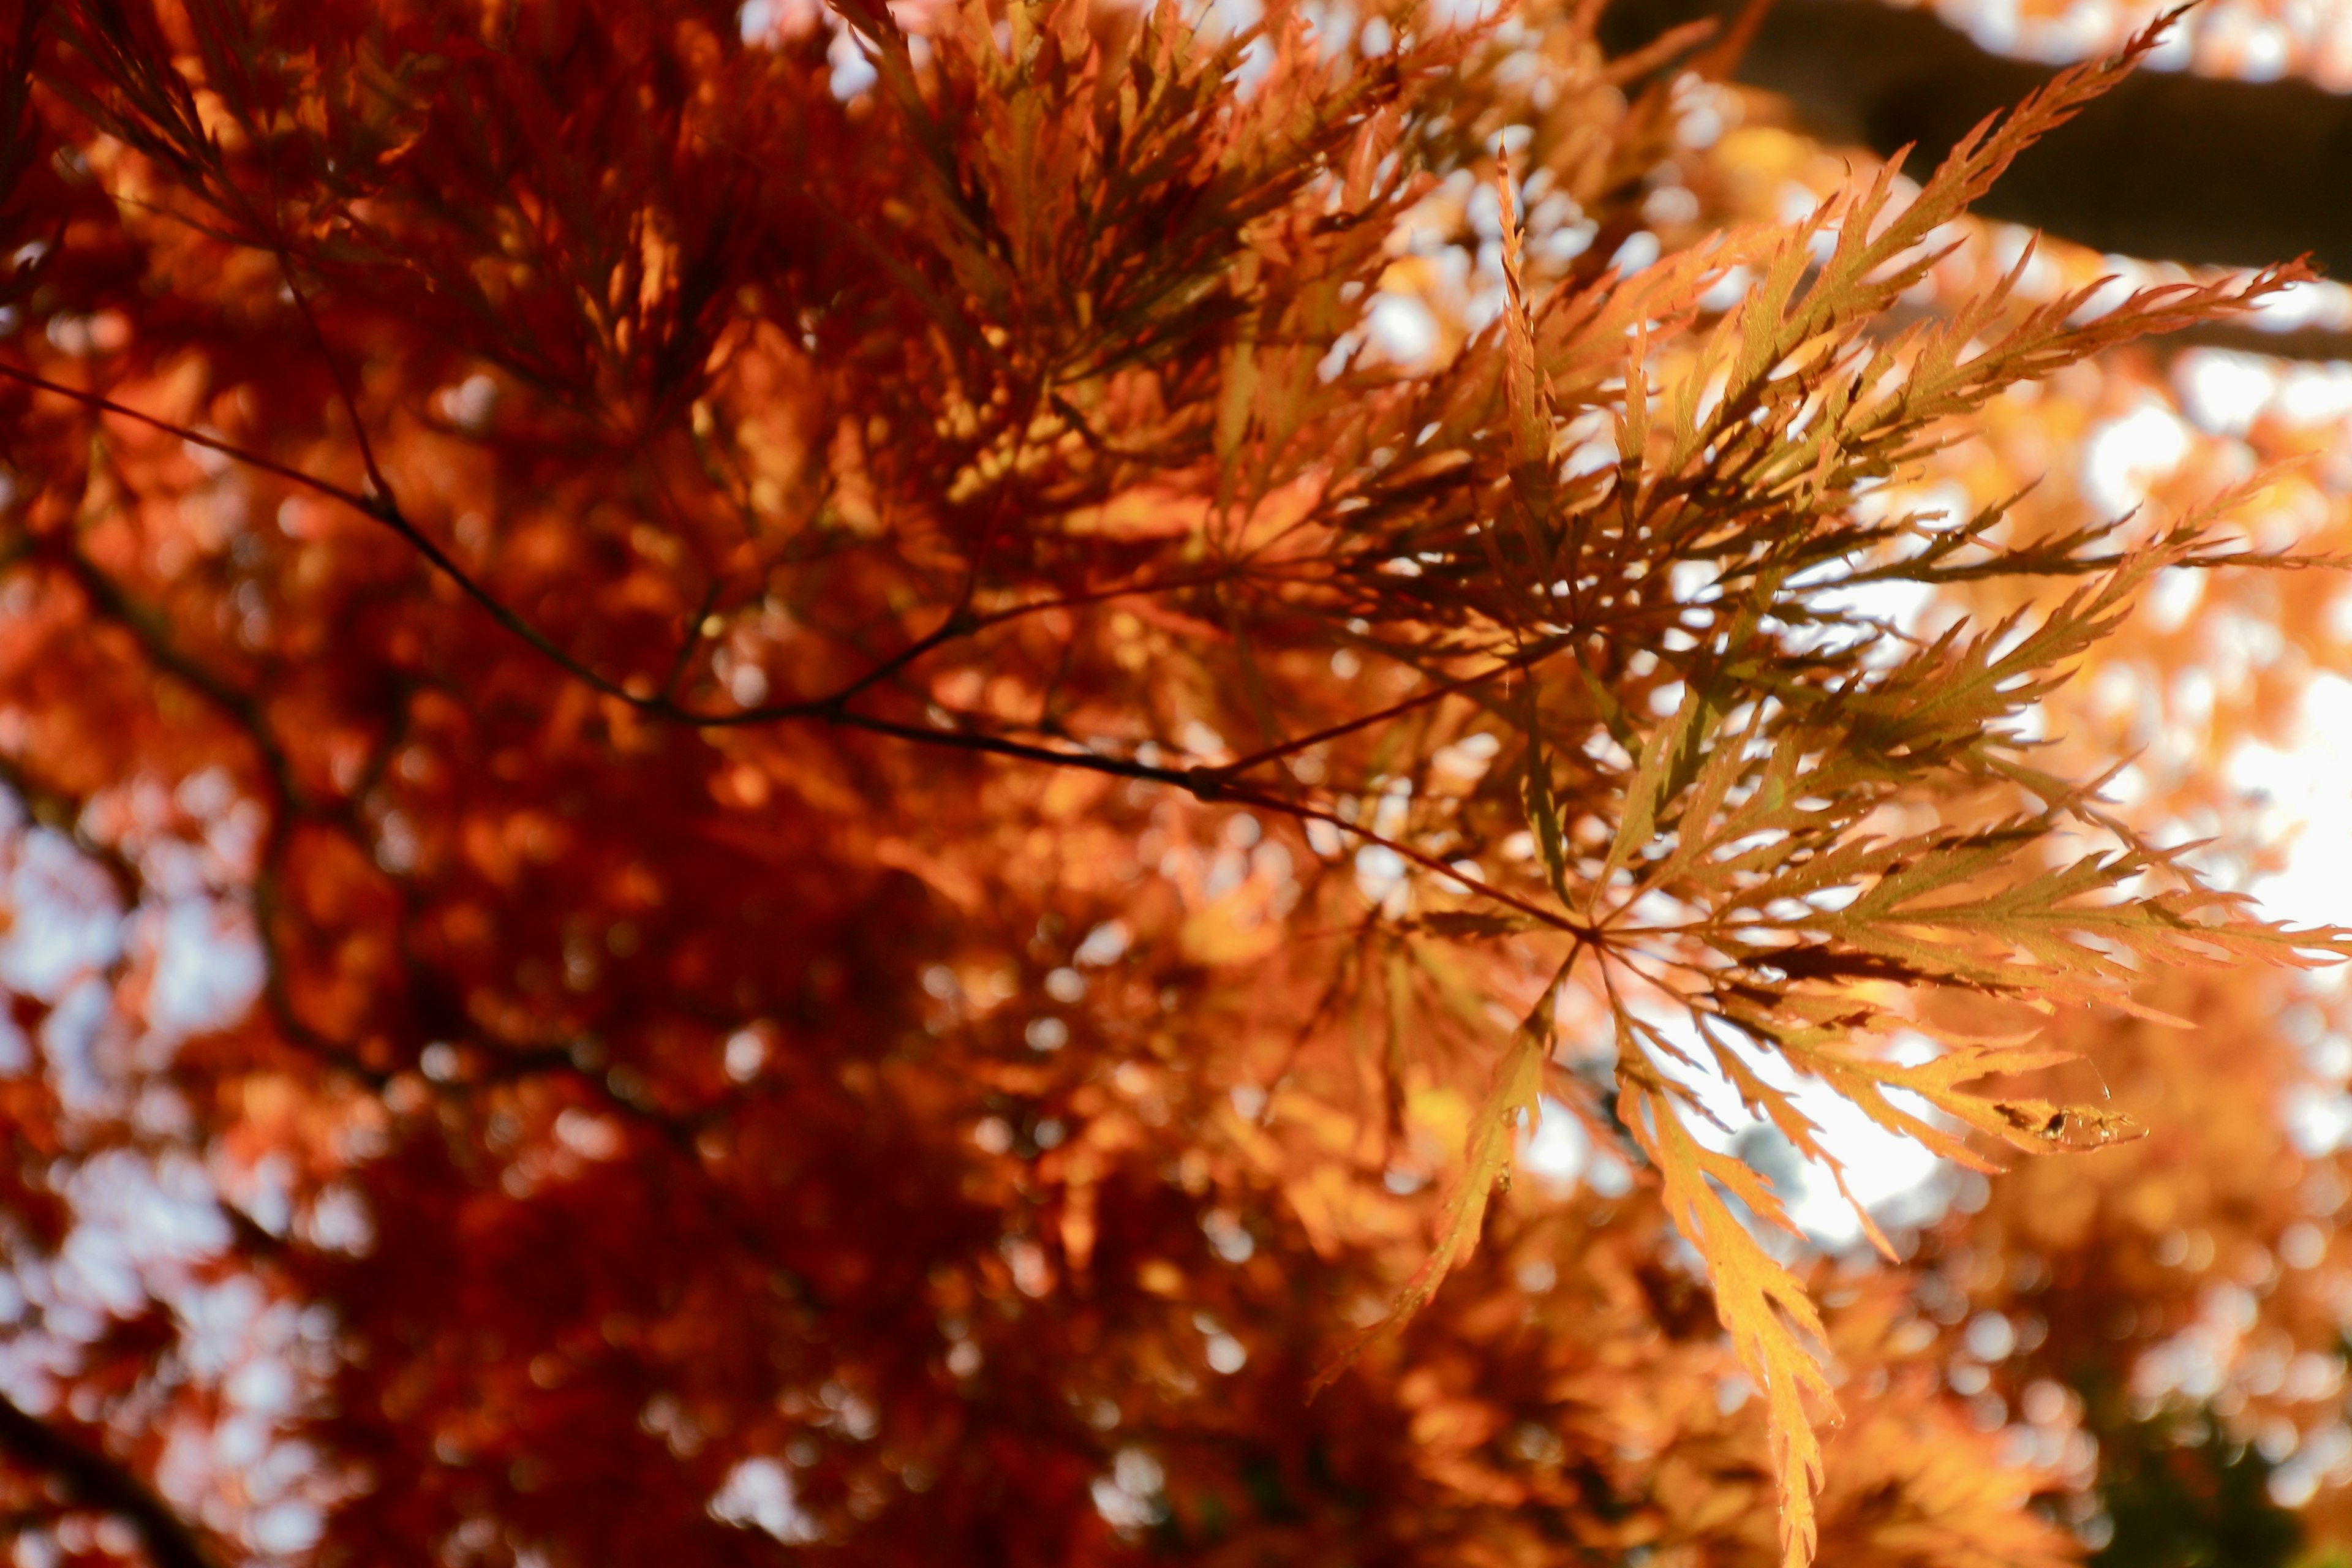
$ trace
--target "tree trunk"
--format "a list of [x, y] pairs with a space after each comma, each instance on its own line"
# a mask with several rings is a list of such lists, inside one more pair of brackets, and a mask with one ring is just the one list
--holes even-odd
[[[2194, 263], [2252, 266], [2308, 254], [2329, 272], [2352, 272], [2352, 100], [2297, 80], [2250, 83], [2144, 69], [2021, 160], [1977, 209], [2113, 253]], [[2053, 68], [1990, 54], [1925, 10], [1898, 10], [1871, 0], [1778, 0], [1735, 73], [1737, 79], [1789, 97], [1807, 127], [1825, 139], [1866, 146], [1883, 155], [1911, 142], [1914, 171], [1921, 174], [1984, 116], [2015, 102], [2055, 73]], [[1632, 47], [1687, 19], [1734, 11], [1732, 0], [1615, 0], [1603, 22], [1603, 40], [1614, 52]]]

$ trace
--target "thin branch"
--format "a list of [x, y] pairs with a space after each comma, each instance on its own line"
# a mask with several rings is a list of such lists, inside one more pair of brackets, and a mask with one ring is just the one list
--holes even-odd
[[386, 508], [397, 506], [391, 487], [379, 464], [375, 450], [358, 406], [355, 390], [329, 344], [314, 311], [295, 276], [292, 259], [272, 224], [272, 246], [285, 287], [302, 319], [331, 380], [350, 424], [369, 480]]
[[703, 640], [705, 625], [709, 618], [719, 596], [721, 586], [719, 579], [714, 575], [698, 605], [692, 613], [674, 658], [671, 668], [660, 689], [661, 698], [666, 701], [673, 701]]
[[[370, 498], [226, 442], [172, 424], [98, 395], [60, 384], [0, 361], [0, 374], [121, 416], [217, 451], [338, 500], [398, 532], [504, 626], [572, 676], [651, 717], [697, 729], [726, 728], [763, 721], [814, 721], [925, 745], [1069, 768], [1180, 788], [1205, 802], [1245, 804], [1309, 821], [1320, 821], [1431, 870], [1581, 942], [1594, 940], [1591, 929], [1469, 876], [1432, 855], [1373, 832], [1331, 812], [1231, 783], [1234, 767], [1166, 767], [1078, 749], [1063, 750], [983, 733], [924, 726], [854, 710], [848, 704], [874, 684], [971, 625], [961, 605], [930, 634], [887, 663], [828, 697], [730, 715], [709, 714], [681, 706], [665, 693], [639, 695], [586, 668], [480, 585], [400, 514], [388, 497]], [[205, 672], [190, 668], [176, 672], [234, 707], [236, 694], [217, 691]], [[103, 594], [111, 587], [77, 559], [86, 589]], [[1492, 670], [1460, 684], [1465, 688], [1504, 671]], [[129, 625], [131, 621], [126, 605], [109, 605]], [[1445, 693], [1423, 693], [1411, 707]]]
[[339, 501], [397, 533], [503, 627], [601, 693], [650, 710], [667, 706], [658, 698], [635, 695], [580, 662], [465, 572], [441, 547], [412, 524], [386, 497], [373, 498], [240, 447], [167, 421], [99, 395], [58, 383], [0, 360], [0, 375], [149, 426]]
[[1228, 774], [1239, 774], [1268, 762], [1403, 715], [1453, 695], [1464, 693], [1543, 660], [1572, 643], [1573, 634], [1564, 634], [1538, 643], [1504, 658], [1499, 664], [1475, 674], [1442, 683], [1386, 707], [1249, 754], [1218, 770]]
[[104, 396], [48, 379], [0, 360], [0, 375], [104, 412], [118, 415], [340, 502], [396, 533], [502, 626], [576, 679], [647, 715], [698, 728], [725, 728], [790, 720], [857, 722], [845, 705], [937, 647], [970, 632], [1062, 605], [1193, 585], [1192, 579], [1160, 585], [1136, 584], [1024, 605], [977, 616], [960, 605], [934, 631], [835, 691], [814, 699], [743, 710], [734, 713], [710, 713], [681, 706], [667, 692], [636, 692], [581, 662], [459, 566], [443, 549], [405, 518], [386, 492], [375, 499], [234, 443], [173, 423]]
[[68, 837], [77, 852], [106, 872], [126, 910], [138, 903], [144, 885], [140, 872], [120, 847], [92, 837], [82, 820], [83, 803], [66, 793], [50, 788], [30, 773], [16, 759], [0, 755], [0, 786], [16, 796], [35, 823]]
[[299, 812], [309, 809], [306, 795], [295, 780], [292, 766], [256, 699], [173, 646], [145, 611], [124, 595], [119, 585], [79, 551], [68, 547], [54, 552], [68, 575], [100, 616], [124, 629], [160, 669], [185, 684], [227, 714], [247, 732], [278, 796], [288, 807]]
[[1503, 890], [1433, 856], [1324, 810], [1270, 794], [1221, 787], [1213, 776], [1215, 770], [1199, 769], [1184, 785], [1202, 800], [1249, 805], [1310, 821], [1320, 821], [1443, 876], [1479, 895], [1512, 908], [1547, 926], [1573, 937], [1581, 944], [1597, 941], [1600, 933], [1593, 928]]

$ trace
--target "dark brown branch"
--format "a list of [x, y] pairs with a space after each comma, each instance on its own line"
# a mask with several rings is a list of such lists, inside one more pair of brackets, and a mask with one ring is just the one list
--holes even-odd
[[34, 822], [69, 838], [77, 852], [106, 873], [126, 911], [137, 905], [143, 892], [143, 880], [139, 870], [119, 847], [102, 842], [90, 836], [81, 821], [84, 801], [49, 787], [15, 759], [0, 755], [0, 785], [17, 797]]
[[4, 1396], [0, 1396], [0, 1449], [23, 1464], [59, 1481], [77, 1501], [121, 1516], [137, 1530], [156, 1568], [218, 1568], [218, 1564], [194, 1528], [180, 1517], [142, 1479], [116, 1460], [25, 1411]]
[[[341, 503], [394, 532], [503, 627], [596, 691], [652, 717], [700, 728], [735, 727], [793, 720], [816, 720], [873, 729], [876, 724], [848, 710], [847, 703], [933, 648], [972, 631], [1058, 605], [1084, 602], [1084, 596], [1034, 603], [982, 616], [969, 611], [970, 591], [935, 630], [834, 692], [813, 699], [713, 714], [684, 707], [665, 691], [637, 689], [584, 665], [461, 567], [442, 547], [415, 526], [385, 495], [368, 496], [230, 442], [178, 425], [95, 393], [59, 383], [0, 360], [0, 375], [89, 407], [134, 421]], [[1116, 597], [1187, 584], [1181, 583], [1160, 585], [1135, 584], [1109, 590], [1099, 597]], [[199, 682], [201, 673], [175, 671]], [[690, 639], [698, 634], [698, 623], [688, 629]]]
[[1573, 636], [1565, 635], [1545, 638], [1532, 646], [1498, 658], [1497, 664], [1471, 675], [1444, 681], [1385, 707], [1249, 753], [1220, 771], [1237, 775], [1269, 762], [1296, 754], [1326, 742], [1399, 717], [1451, 696], [1465, 694], [1544, 661], [1570, 646]]
[[279, 800], [297, 812], [309, 808], [282, 746], [268, 723], [257, 700], [173, 647], [152, 614], [132, 602], [116, 583], [79, 551], [69, 548], [43, 553], [54, 556], [99, 616], [126, 631], [157, 668], [185, 685], [229, 716], [247, 732]]
[[[2023, 156], [1976, 208], [1985, 216], [2024, 223], [2106, 252], [2199, 264], [2260, 266], [2307, 253], [2327, 270], [2352, 275], [2352, 206], [2336, 197], [2352, 185], [2352, 100], [2296, 79], [2251, 83], [2143, 68]], [[1732, 74], [1737, 80], [1787, 96], [1808, 129], [1828, 140], [1868, 147], [1883, 155], [1913, 142], [1915, 171], [1933, 166], [1972, 125], [2050, 81], [2056, 68], [1990, 54], [1925, 9], [1896, 9], [1872, 0], [1778, 0]], [[1736, 0], [1613, 0], [1602, 24], [1605, 47], [1625, 53], [1696, 16], [1730, 17]], [[2344, 351], [2341, 340], [2308, 344], [2252, 333], [2246, 345], [2274, 353]]]
[[[387, 496], [370, 497], [104, 397], [0, 362], [0, 374], [181, 437], [333, 499], [394, 531], [506, 627], [569, 674], [653, 719], [698, 730], [791, 721], [819, 722], [927, 745], [1171, 785], [1207, 802], [1246, 804], [1306, 820], [1318, 820], [1452, 879], [1475, 892], [1583, 941], [1593, 936], [1589, 928], [1458, 871], [1440, 859], [1318, 807], [1234, 784], [1234, 768], [1161, 766], [1075, 747], [1053, 748], [993, 734], [921, 725], [856, 711], [849, 704], [887, 673], [973, 625], [963, 605], [906, 652], [826, 698], [725, 715], [707, 714], [677, 704], [666, 693], [639, 693], [585, 667], [462, 570], [446, 553], [401, 516]], [[258, 737], [267, 733], [247, 700], [151, 637], [150, 651], [164, 666], [247, 721]], [[77, 555], [68, 559], [92, 599], [136, 633], [146, 628], [108, 581]], [[288, 805], [300, 809], [281, 755], [266, 744], [263, 752]], [[1504, 672], [1500, 668], [1473, 679], [1468, 687]]]

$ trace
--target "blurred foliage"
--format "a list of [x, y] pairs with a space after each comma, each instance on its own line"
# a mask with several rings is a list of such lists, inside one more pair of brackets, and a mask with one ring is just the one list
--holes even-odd
[[7, 797], [0, 1159], [0, 1498], [22, 1562], [601, 1563], [1821, 1563], [2026, 1568], [2142, 1550], [2268, 1562], [2346, 1539], [2344, 1033], [2340, 931], [2266, 921], [2241, 889], [2284, 863], [2280, 822], [2232, 771], [2293, 742], [2305, 696], [2352, 664], [2339, 581], [2343, 409], [2243, 360], [2173, 354], [2164, 336], [2293, 296], [2301, 270], [2103, 281], [2100, 261], [1969, 219], [1968, 203], [2153, 43], [2074, 71], [1916, 178], [1806, 142], [1696, 34], [1606, 60], [1591, 5], [1235, 14], [1076, 3], [816, 8], [571, 0], [6, 0], [0, 256], [0, 761]]

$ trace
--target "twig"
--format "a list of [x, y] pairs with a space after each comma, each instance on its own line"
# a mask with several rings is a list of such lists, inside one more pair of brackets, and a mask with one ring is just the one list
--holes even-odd
[[[1063, 750], [990, 734], [926, 726], [857, 711], [851, 701], [917, 658], [969, 629], [975, 621], [961, 605], [931, 633], [856, 680], [824, 697], [729, 714], [709, 714], [677, 703], [667, 691], [637, 692], [584, 666], [480, 584], [402, 515], [387, 495], [371, 498], [215, 437], [212, 437], [0, 361], [0, 375], [132, 419], [332, 498], [395, 531], [508, 629], [571, 675], [648, 717], [700, 730], [791, 721], [821, 722], [919, 744], [1068, 768], [1181, 788], [1202, 801], [1243, 804], [1330, 826], [1420, 865], [1581, 942], [1596, 939], [1591, 928], [1458, 871], [1439, 858], [1318, 807], [1234, 784], [1234, 773], [1265, 758], [1265, 752], [1227, 767], [1168, 767], [1076, 748]], [[1517, 668], [1539, 650], [1528, 648], [1501, 667], [1409, 700], [1410, 708]], [[173, 671], [203, 685], [202, 672]]]

